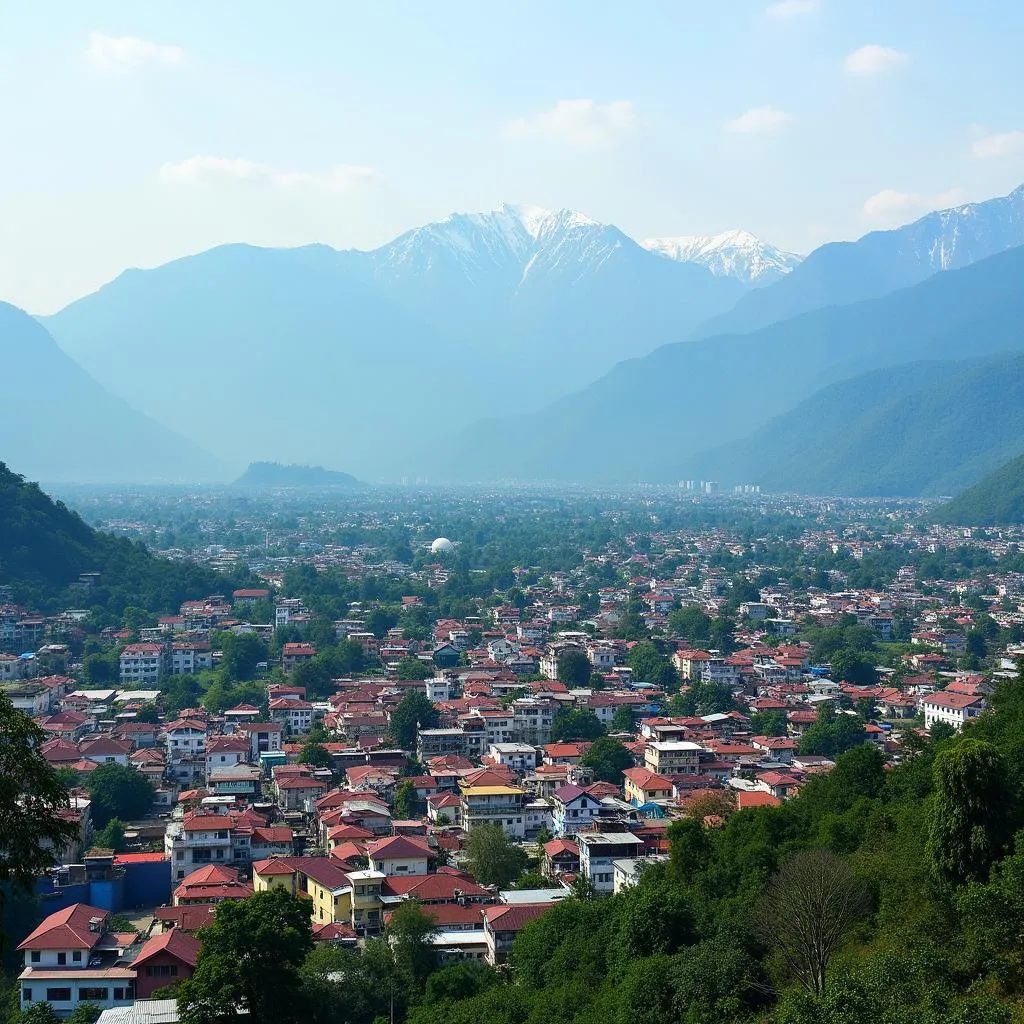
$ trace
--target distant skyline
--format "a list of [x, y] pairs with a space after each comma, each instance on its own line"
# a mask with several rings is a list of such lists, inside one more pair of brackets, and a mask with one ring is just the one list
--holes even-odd
[[371, 248], [420, 223], [512, 202], [576, 209], [640, 238], [745, 229], [786, 250], [807, 253], [819, 244], [910, 221], [931, 209], [1002, 195], [1024, 182], [1024, 67], [1018, 58], [1024, 9], [1001, 0], [899, 0], [751, 0], [615, 3], [402, 2], [356, 3], [179, 0], [168, 5], [42, 0], [5, 11], [0, 51], [0, 127], [5, 143], [0, 169], [0, 298], [37, 313], [52, 312], [134, 266], [149, 267], [226, 242]]

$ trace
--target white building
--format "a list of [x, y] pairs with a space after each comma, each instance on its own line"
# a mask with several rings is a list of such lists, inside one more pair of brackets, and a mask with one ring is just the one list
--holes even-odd
[[590, 881], [598, 893], [612, 893], [615, 888], [615, 860], [639, 859], [643, 851], [643, 841], [629, 832], [609, 833], [586, 832], [578, 834], [576, 838], [579, 846], [581, 871]]
[[119, 658], [120, 678], [121, 682], [134, 684], [159, 682], [165, 672], [165, 649], [162, 644], [150, 643], [128, 644], [122, 651]]
[[975, 717], [985, 709], [986, 703], [984, 696], [944, 692], [936, 692], [923, 697], [921, 702], [925, 720], [925, 728], [929, 729], [937, 722], [943, 722], [952, 726], [958, 731], [962, 728], [965, 722]]

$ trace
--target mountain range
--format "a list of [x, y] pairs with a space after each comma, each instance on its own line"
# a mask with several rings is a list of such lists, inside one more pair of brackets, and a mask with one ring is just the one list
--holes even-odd
[[[120, 397], [174, 432], [164, 437], [238, 468], [258, 458], [342, 466], [369, 480], [411, 475], [452, 480], [539, 479], [589, 482], [667, 481], [694, 475], [734, 476], [771, 486], [863, 492], [871, 483], [857, 467], [877, 465], [880, 424], [897, 425], [911, 406], [889, 380], [856, 378], [877, 369], [993, 355], [1021, 347], [1021, 281], [1024, 210], [1024, 185], [1006, 197], [932, 213], [904, 227], [820, 247], [803, 260], [739, 230], [709, 237], [676, 236], [635, 241], [618, 229], [575, 212], [506, 205], [486, 213], [460, 214], [414, 229], [374, 251], [340, 251], [317, 245], [287, 250], [227, 245], [147, 271], [133, 270], [41, 322], [97, 388]], [[1007, 453], [994, 440], [964, 474], [913, 474], [895, 462], [884, 482], [885, 493], [935, 493], [970, 482]], [[816, 457], [811, 416], [825, 423], [832, 408], [851, 410], [842, 466]], [[945, 371], [924, 365], [898, 373], [915, 395], [921, 424], [937, 414], [933, 392]], [[783, 437], [807, 467], [802, 476], [771, 453]]]
[[39, 322], [14, 306], [0, 302], [0, 354], [8, 383], [4, 390], [4, 428], [0, 449], [3, 456], [35, 479], [86, 483], [137, 482], [164, 483], [214, 480], [222, 478], [226, 468], [203, 449], [130, 406], [126, 401], [109, 393], [63, 351]]
[[211, 443], [222, 458], [244, 465], [255, 455], [283, 462], [308, 461], [345, 465], [368, 479], [396, 472], [416, 438], [438, 437], [483, 415], [536, 407], [605, 372], [621, 359], [646, 354], [665, 340], [682, 337], [708, 317], [729, 308], [749, 285], [695, 263], [668, 259], [644, 248], [617, 229], [572, 212], [506, 206], [486, 214], [457, 215], [415, 230], [372, 252], [339, 252], [322, 245], [279, 251], [233, 244], [146, 271], [131, 271], [44, 321], [64, 349], [115, 394], [145, 396], [145, 411], [197, 443]]

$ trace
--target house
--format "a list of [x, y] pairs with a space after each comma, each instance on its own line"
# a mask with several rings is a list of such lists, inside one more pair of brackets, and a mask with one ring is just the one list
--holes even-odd
[[237, 869], [220, 864], [210, 864], [193, 871], [184, 878], [174, 890], [173, 901], [175, 906], [202, 904], [216, 904], [228, 899], [244, 899], [253, 893], [252, 887], [239, 880]]
[[798, 745], [794, 739], [787, 737], [775, 737], [757, 736], [752, 738], [751, 743], [754, 748], [772, 760], [784, 763], [791, 762]]
[[246, 721], [239, 721], [237, 729], [242, 735], [248, 735], [250, 744], [250, 759], [255, 762], [259, 761], [260, 753], [273, 753], [281, 750], [283, 726], [280, 722]]
[[143, 945], [134, 962], [136, 974], [136, 999], [150, 999], [156, 989], [190, 978], [196, 965], [200, 944], [194, 936], [177, 928], [152, 935]]
[[197, 758], [202, 756], [206, 750], [207, 727], [205, 722], [197, 719], [183, 719], [172, 722], [165, 727], [165, 741], [168, 758], [171, 762], [185, 758]]
[[557, 788], [554, 793], [553, 830], [556, 836], [571, 836], [590, 827], [593, 821], [599, 817], [601, 806], [600, 800], [586, 789], [575, 785], [567, 785]]
[[126, 766], [133, 747], [130, 743], [107, 736], [101, 736], [95, 739], [84, 741], [80, 747], [81, 756], [86, 759], [98, 763], [115, 763]]
[[216, 768], [229, 768], [234, 767], [247, 760], [250, 754], [250, 741], [243, 735], [226, 735], [214, 737], [208, 741], [205, 752], [206, 762], [206, 773], [208, 781], [212, 771]]
[[533, 903], [533, 904], [497, 905], [484, 908], [484, 931], [487, 947], [486, 960], [494, 967], [506, 962], [516, 936], [527, 924], [536, 919], [551, 907], [551, 903]]
[[172, 675], [190, 675], [213, 669], [213, 658], [211, 644], [203, 642], [176, 642], [171, 645], [170, 664], [170, 671]]
[[312, 704], [304, 700], [293, 698], [278, 698], [269, 702], [270, 719], [281, 724], [290, 734], [303, 734], [308, 732], [312, 726], [313, 710]]
[[544, 845], [544, 853], [543, 866], [545, 875], [554, 878], [562, 874], [577, 874], [580, 869], [580, 853], [578, 844], [568, 839], [561, 838], [552, 840]]
[[166, 650], [162, 644], [154, 643], [135, 643], [126, 645], [122, 650], [119, 657], [119, 677], [122, 684], [158, 683], [165, 673]]
[[432, 851], [426, 841], [417, 838], [398, 835], [378, 840], [367, 845], [367, 855], [370, 869], [386, 876], [403, 874], [414, 875], [426, 874]]
[[284, 811], [301, 811], [306, 809], [307, 802], [311, 802], [323, 794], [327, 784], [309, 776], [283, 776], [275, 780], [278, 806]]
[[984, 696], [941, 691], [922, 697], [921, 704], [925, 720], [925, 728], [930, 729], [936, 722], [943, 722], [952, 726], [958, 732], [965, 723], [980, 714], [987, 705]]
[[598, 893], [610, 893], [614, 891], [614, 861], [621, 859], [635, 859], [640, 857], [644, 850], [644, 841], [629, 832], [601, 833], [596, 832], [580, 833], [577, 838], [580, 851], [580, 868]]
[[485, 823], [498, 823], [510, 837], [521, 839], [525, 837], [524, 807], [525, 795], [521, 788], [507, 785], [486, 785], [482, 786], [468, 786], [463, 788], [461, 796], [462, 803], [461, 810], [462, 824], [467, 833]]
[[702, 747], [696, 743], [685, 741], [654, 741], [647, 744], [644, 753], [645, 767], [654, 774], [669, 777], [680, 775], [697, 774]]
[[529, 744], [505, 742], [507, 743], [492, 743], [489, 748], [489, 755], [496, 763], [507, 766], [518, 772], [523, 772], [535, 769], [537, 764], [537, 749]]
[[106, 931], [107, 911], [87, 904], [77, 903], [50, 915], [16, 947], [24, 954], [24, 968], [19, 975], [20, 1007], [23, 1011], [34, 1003], [47, 1001], [60, 1016], [70, 1015], [80, 1003], [92, 1003], [104, 1008], [129, 1005], [134, 1001], [136, 970], [122, 959], [124, 952], [136, 939], [135, 933], [120, 935]]
[[25, 682], [23, 683], [5, 683], [2, 687], [2, 692], [11, 702], [16, 709], [22, 711], [32, 717], [48, 713], [51, 707], [52, 695], [50, 688], [38, 682]]
[[645, 804], [661, 800], [671, 800], [673, 791], [673, 783], [671, 779], [657, 774], [646, 768], [633, 768], [624, 770], [624, 791], [626, 800], [638, 807]]
[[311, 661], [316, 655], [316, 648], [312, 645], [307, 643], [291, 642], [283, 645], [281, 653], [282, 667], [285, 673], [290, 673], [301, 664]]

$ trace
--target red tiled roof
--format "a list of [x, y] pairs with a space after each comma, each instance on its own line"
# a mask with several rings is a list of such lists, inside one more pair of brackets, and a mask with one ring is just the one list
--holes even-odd
[[179, 928], [174, 929], [151, 936], [144, 944], [135, 959], [133, 964], [138, 965], [159, 953], [165, 953], [171, 955], [192, 967], [196, 966], [200, 945], [199, 941], [185, 931]]
[[100, 932], [90, 930], [90, 921], [97, 917], [101, 922], [107, 918], [108, 911], [86, 904], [78, 903], [51, 914], [18, 945], [19, 950], [29, 949], [40, 950], [85, 948], [91, 949], [100, 940]]

